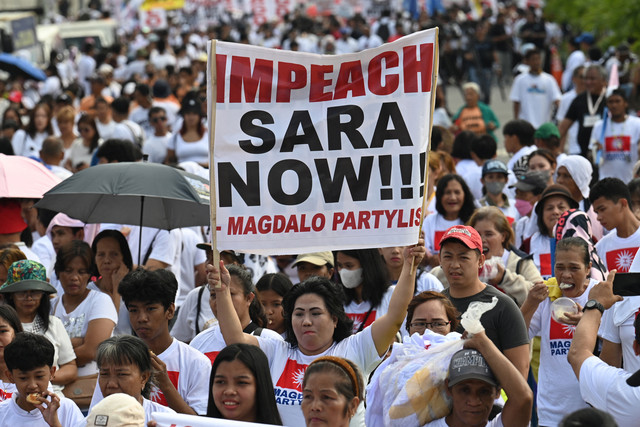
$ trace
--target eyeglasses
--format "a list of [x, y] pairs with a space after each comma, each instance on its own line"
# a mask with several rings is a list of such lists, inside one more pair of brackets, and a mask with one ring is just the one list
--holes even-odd
[[451, 324], [451, 321], [442, 321], [426, 322], [418, 321], [416, 322], [412, 322], [410, 325], [411, 327], [419, 329], [426, 329], [424, 328], [433, 329], [443, 329], [450, 324]]
[[159, 116], [157, 117], [153, 117], [151, 120], [152, 123], [157, 123], [161, 121], [166, 121], [167, 119], [167, 117], [165, 116]]
[[22, 291], [13, 293], [13, 298], [17, 300], [25, 300], [29, 298], [36, 300], [40, 299], [44, 293], [43, 291], [34, 290], [31, 290], [27, 291]]

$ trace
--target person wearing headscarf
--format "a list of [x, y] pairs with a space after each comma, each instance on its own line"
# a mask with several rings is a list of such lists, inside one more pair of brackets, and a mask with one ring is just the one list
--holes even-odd
[[558, 160], [555, 179], [557, 184], [565, 186], [571, 194], [573, 199], [579, 204], [579, 209], [586, 213], [590, 218], [592, 226], [592, 236], [595, 242], [601, 239], [604, 233], [601, 224], [600, 224], [588, 198], [590, 193], [590, 185], [592, 178], [593, 169], [591, 163], [585, 158], [580, 155], [570, 155]]

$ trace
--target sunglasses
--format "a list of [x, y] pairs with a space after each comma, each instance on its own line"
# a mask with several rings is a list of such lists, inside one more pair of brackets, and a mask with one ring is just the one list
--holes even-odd
[[165, 116], [160, 116], [156, 117], [153, 117], [151, 120], [152, 123], [157, 123], [162, 121], [162, 122], [167, 120], [167, 117]]

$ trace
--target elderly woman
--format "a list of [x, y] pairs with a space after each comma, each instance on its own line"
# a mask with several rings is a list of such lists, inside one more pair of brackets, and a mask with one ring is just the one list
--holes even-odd
[[481, 92], [480, 87], [477, 83], [470, 82], [463, 84], [465, 103], [452, 118], [454, 124], [451, 130], [456, 133], [467, 130], [472, 131], [477, 134], [483, 134], [487, 133], [496, 139], [496, 135], [492, 132], [500, 126], [499, 122], [495, 114], [488, 105], [480, 101]]
[[580, 155], [570, 155], [558, 160], [556, 171], [556, 184], [562, 185], [568, 189], [572, 197], [579, 205], [579, 209], [587, 213], [591, 221], [592, 227], [592, 236], [596, 242], [602, 238], [603, 234], [603, 229], [589, 201], [590, 185], [592, 178], [593, 169], [591, 163], [585, 158]]

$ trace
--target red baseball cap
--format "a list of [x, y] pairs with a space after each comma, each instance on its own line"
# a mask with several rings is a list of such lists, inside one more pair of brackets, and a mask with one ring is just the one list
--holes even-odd
[[473, 227], [461, 225], [457, 225], [452, 227], [451, 227], [445, 232], [440, 241], [440, 246], [441, 248], [445, 241], [454, 239], [465, 245], [470, 249], [478, 249], [482, 253], [483, 251], [482, 240], [478, 232]]

